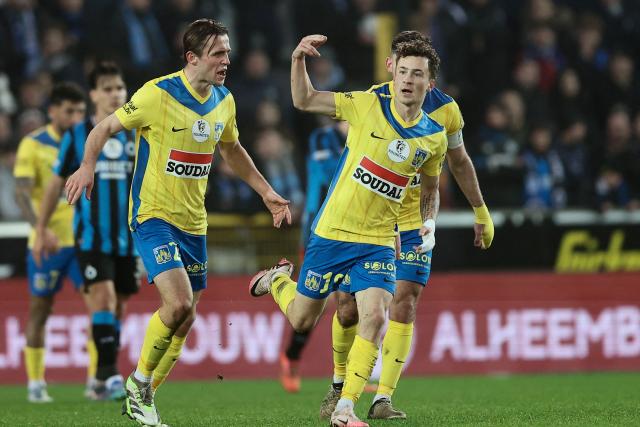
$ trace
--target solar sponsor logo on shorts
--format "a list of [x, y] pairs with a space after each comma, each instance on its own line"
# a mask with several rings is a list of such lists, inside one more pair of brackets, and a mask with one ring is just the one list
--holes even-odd
[[213, 157], [213, 153], [196, 153], [183, 151], [172, 149], [168, 158], [165, 173], [179, 178], [200, 179], [206, 179], [210, 171]]
[[355, 181], [369, 190], [385, 198], [395, 202], [400, 203], [404, 194], [403, 192], [409, 181], [409, 177], [398, 174], [374, 162], [365, 156], [356, 168], [352, 176]]

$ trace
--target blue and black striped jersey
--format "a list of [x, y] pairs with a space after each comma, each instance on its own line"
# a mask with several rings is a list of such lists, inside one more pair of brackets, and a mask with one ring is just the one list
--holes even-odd
[[[76, 206], [74, 224], [76, 247], [81, 251], [100, 252], [108, 255], [121, 256], [132, 256], [136, 254], [128, 224], [128, 205], [134, 165], [135, 151], [135, 136], [133, 131], [122, 131], [109, 138], [97, 160], [91, 201], [86, 200], [84, 196], [80, 198]], [[87, 136], [94, 126], [90, 118], [75, 126], [65, 134], [62, 140], [57, 163], [54, 166], [54, 172], [65, 179], [78, 169], [83, 156]]]

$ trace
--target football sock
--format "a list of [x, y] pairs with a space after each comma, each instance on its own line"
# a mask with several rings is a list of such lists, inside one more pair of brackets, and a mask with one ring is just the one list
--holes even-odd
[[153, 373], [152, 387], [154, 391], [163, 383], [168, 375], [175, 365], [181, 353], [186, 337], [180, 337], [176, 335], [173, 335], [169, 347], [164, 355], [163, 355]]
[[152, 316], [149, 322], [146, 332], [135, 374], [135, 378], [141, 381], [150, 382], [153, 372], [171, 344], [174, 331], [166, 326], [160, 318], [158, 310]]
[[44, 366], [45, 347], [38, 347], [38, 348], [26, 346], [24, 350], [25, 365], [28, 379], [30, 384], [37, 382], [43, 382], [44, 378], [45, 364]]
[[302, 350], [304, 349], [307, 343], [310, 336], [310, 331], [306, 332], [299, 332], [293, 331], [289, 345], [285, 353], [286, 356], [289, 360], [296, 361], [300, 359]]
[[382, 349], [382, 370], [377, 391], [377, 395], [384, 395], [390, 398], [394, 392], [402, 372], [403, 367], [410, 350], [413, 334], [413, 323], [406, 324], [390, 320], [383, 342]]
[[89, 359], [87, 367], [87, 378], [94, 379], [96, 375], [97, 370], [98, 354], [95, 343], [92, 336], [89, 336], [86, 345]]
[[119, 351], [120, 347], [120, 343], [121, 327], [121, 322], [120, 320], [116, 318], [115, 321], [114, 325], [115, 331], [116, 345], [116, 347]]
[[288, 275], [284, 274], [277, 275], [273, 282], [271, 294], [274, 300], [279, 306], [282, 312], [287, 316], [287, 309], [290, 303], [294, 300], [296, 293], [296, 288], [297, 284]]
[[349, 353], [347, 364], [347, 373], [343, 389], [341, 395], [341, 399], [348, 399], [355, 403], [357, 402], [364, 389], [366, 383], [370, 377], [378, 355], [378, 347], [372, 342], [368, 341], [357, 335], [354, 340], [352, 347]]
[[92, 314], [92, 334], [98, 355], [97, 362], [96, 379], [100, 381], [104, 381], [110, 377], [117, 374], [116, 361], [117, 350], [114, 324], [115, 322], [115, 315], [109, 311], [99, 311]]
[[347, 370], [347, 359], [355, 338], [357, 331], [357, 324], [346, 328], [339, 323], [336, 311], [333, 316], [332, 327], [332, 346], [334, 366], [334, 383], [342, 382], [346, 376]]

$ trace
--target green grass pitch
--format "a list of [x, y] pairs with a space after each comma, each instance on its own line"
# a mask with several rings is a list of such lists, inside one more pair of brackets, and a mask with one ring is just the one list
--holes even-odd
[[[640, 425], [640, 373], [597, 373], [593, 374], [525, 375], [498, 377], [449, 377], [403, 378], [394, 398], [394, 405], [407, 412], [410, 418], [405, 421], [370, 421], [371, 426], [578, 426], [625, 426]], [[302, 391], [296, 395], [286, 394], [275, 381], [225, 381], [200, 382], [169, 382], [160, 389], [156, 401], [164, 422], [173, 427], [184, 426], [327, 426], [317, 418], [318, 408], [329, 382], [316, 379], [303, 381]], [[82, 396], [83, 387], [79, 385], [50, 385], [49, 391], [56, 401], [51, 404], [34, 405], [26, 402], [25, 386], [0, 386], [0, 425], [15, 426], [135, 426], [138, 424], [120, 415], [120, 404], [113, 402], [86, 402]], [[358, 403], [356, 413], [365, 417], [373, 395], [365, 394]]]

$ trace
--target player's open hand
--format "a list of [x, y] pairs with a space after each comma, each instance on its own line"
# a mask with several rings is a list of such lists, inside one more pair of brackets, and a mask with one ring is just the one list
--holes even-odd
[[40, 230], [36, 229], [36, 233], [34, 243], [32, 249], [32, 256], [37, 267], [40, 268], [44, 259], [46, 259], [49, 255], [58, 251], [58, 238], [50, 229], [46, 228]]
[[90, 201], [92, 189], [94, 184], [94, 169], [87, 164], [83, 163], [77, 171], [70, 176], [65, 185], [65, 191], [68, 203], [72, 205], [76, 203], [78, 199], [82, 196], [83, 191], [87, 190], [85, 194], [88, 201], [89, 199]]
[[286, 223], [290, 225], [291, 223], [291, 213], [289, 209], [290, 201], [283, 198], [274, 191], [270, 189], [263, 198], [263, 201], [271, 213], [273, 217], [273, 226], [279, 229], [284, 219]]
[[302, 38], [298, 45], [294, 50], [292, 54], [292, 58], [296, 59], [300, 59], [306, 56], [316, 57], [320, 57], [321, 55], [317, 49], [319, 47], [323, 45], [327, 41], [327, 37], [323, 35], [315, 34], [313, 35], [309, 35]]

